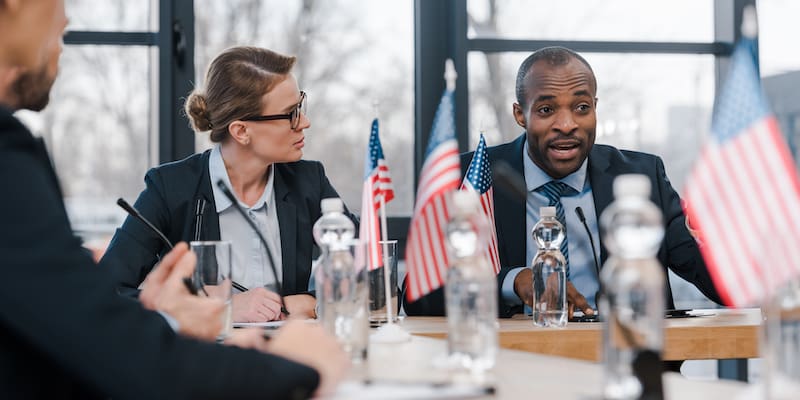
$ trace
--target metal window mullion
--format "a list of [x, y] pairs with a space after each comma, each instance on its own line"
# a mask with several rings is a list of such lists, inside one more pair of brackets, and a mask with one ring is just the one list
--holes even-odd
[[95, 31], [68, 31], [63, 38], [66, 45], [102, 45], [125, 46], [155, 46], [157, 43], [157, 33], [153, 32], [117, 32]]
[[194, 0], [159, 0], [159, 29], [157, 37], [157, 45], [159, 49], [158, 140], [158, 162], [163, 163], [179, 159], [194, 153], [195, 147], [193, 133], [182, 113], [183, 100], [193, 88], [194, 76]]
[[468, 50], [487, 53], [506, 52], [530, 52], [549, 46], [563, 46], [579, 52], [606, 53], [640, 53], [663, 54], [700, 54], [729, 55], [733, 48], [732, 42], [691, 43], [679, 42], [637, 42], [549, 40], [500, 39], [496, 38], [473, 38], [468, 41]]

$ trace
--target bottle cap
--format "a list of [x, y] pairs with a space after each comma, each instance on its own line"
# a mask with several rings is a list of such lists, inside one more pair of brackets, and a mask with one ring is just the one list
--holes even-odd
[[540, 218], [551, 217], [556, 217], [556, 209], [555, 207], [551, 207], [547, 206], [549, 207], [540, 207]]
[[457, 213], [466, 214], [472, 213], [477, 211], [480, 205], [478, 196], [476, 192], [472, 190], [458, 190], [453, 192], [452, 199], [452, 205]]
[[337, 212], [343, 212], [344, 209], [343, 204], [340, 198], [326, 198], [322, 199], [320, 204], [322, 213]]
[[630, 196], [643, 197], [648, 198], [650, 195], [651, 182], [647, 176], [642, 174], [623, 174], [616, 177], [613, 183], [613, 189], [614, 197], [618, 198]]

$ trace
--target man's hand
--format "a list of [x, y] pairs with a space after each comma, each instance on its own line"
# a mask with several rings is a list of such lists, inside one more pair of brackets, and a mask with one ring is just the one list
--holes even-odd
[[514, 291], [526, 306], [532, 307], [533, 299], [532, 272], [532, 268], [525, 268], [516, 275], [514, 282]]
[[264, 322], [283, 319], [281, 311], [281, 299], [279, 295], [262, 287], [257, 287], [244, 292], [233, 295], [232, 302], [232, 317], [234, 322]]
[[268, 352], [268, 340], [265, 339], [264, 334], [264, 330], [260, 328], [246, 328], [242, 329], [233, 329], [229, 335], [224, 339], [223, 345], [236, 346], [241, 348], [258, 350], [264, 352]]
[[338, 384], [346, 375], [350, 366], [350, 361], [338, 342], [332, 337], [326, 334], [318, 324], [308, 323], [295, 320], [290, 320], [278, 330], [277, 334], [268, 342], [267, 349], [271, 353], [314, 368], [320, 374], [320, 382], [315, 397], [321, 397], [332, 393]]
[[196, 264], [196, 256], [188, 250], [188, 246], [184, 243], [178, 243], [162, 260], [144, 280], [139, 298], [144, 307], [151, 310], [163, 312], [178, 321], [180, 334], [204, 340], [215, 340], [222, 329], [222, 316], [225, 305], [221, 299], [193, 296], [184, 285], [183, 278], [191, 276]]
[[313, 296], [306, 294], [301, 294], [297, 295], [284, 296], [284, 302], [287, 310], [291, 315], [292, 318], [303, 319], [312, 319], [316, 318], [316, 313], [315, 309], [316, 305], [316, 300]]
[[586, 299], [581, 293], [579, 293], [572, 283], [571, 281], [567, 281], [567, 291], [568, 315], [568, 319], [572, 319], [574, 310], [577, 309], [583, 312], [586, 316], [594, 315], [595, 311], [591, 308]]
[[[514, 282], [514, 289], [516, 293], [525, 305], [533, 307], [533, 277], [531, 268], [525, 268], [516, 275]], [[592, 309], [583, 295], [577, 291], [571, 281], [567, 281], [567, 286], [566, 290], [567, 294], [568, 314], [568, 318], [572, 318], [575, 309], [581, 310], [586, 315], [594, 315], [595, 311]]]

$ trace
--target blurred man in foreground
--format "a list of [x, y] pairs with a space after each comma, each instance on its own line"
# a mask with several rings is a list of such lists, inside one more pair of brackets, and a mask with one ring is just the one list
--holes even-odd
[[209, 298], [191, 296], [182, 281], [194, 269], [195, 259], [184, 244], [179, 244], [147, 278], [141, 304], [118, 296], [108, 271], [96, 267], [70, 228], [57, 179], [44, 146], [11, 113], [19, 109], [41, 110], [47, 103], [57, 72], [66, 20], [63, 0], [0, 0], [0, 183], [5, 188], [0, 199], [0, 249], [3, 277], [0, 282], [0, 397], [39, 398], [300, 398], [331, 391], [347, 369], [347, 359], [334, 340], [313, 325], [290, 321], [268, 344], [249, 333], [231, 338], [230, 342], [262, 352], [198, 341], [214, 337], [220, 329], [222, 305]]

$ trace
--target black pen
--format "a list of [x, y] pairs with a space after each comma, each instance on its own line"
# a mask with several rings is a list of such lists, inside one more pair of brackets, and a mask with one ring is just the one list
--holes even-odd
[[191, 278], [189, 277], [185, 277], [184, 279], [183, 277], [183, 282], [186, 287], [190, 293], [190, 294], [195, 295], [198, 293], [196, 288], [192, 282]]
[[242, 292], [244, 292], [248, 291], [248, 288], [242, 285], [235, 281], [232, 281], [232, 286], [236, 289]]

